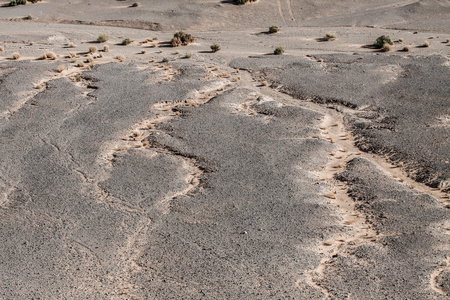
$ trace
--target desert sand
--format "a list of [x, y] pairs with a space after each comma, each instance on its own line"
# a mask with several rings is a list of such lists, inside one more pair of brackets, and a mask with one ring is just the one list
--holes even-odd
[[[0, 3], [0, 299], [449, 299], [450, 287], [450, 2], [434, 0], [402, 1], [349, 1], [263, 0], [235, 6], [234, 1], [207, 0], [135, 1], [47, 0], [33, 4], [10, 6], [8, 0]], [[195, 43], [174, 48], [169, 43], [178, 30], [195, 36]], [[387, 52], [372, 46], [380, 35], [389, 35], [393, 43]], [[284, 55], [273, 55], [276, 47], [284, 47]], [[279, 26], [280, 32], [268, 33], [271, 25]], [[220, 51], [212, 53], [210, 45], [220, 44]], [[328, 32], [337, 38], [327, 41], [323, 39]], [[107, 35], [107, 41], [98, 42], [99, 35]]]

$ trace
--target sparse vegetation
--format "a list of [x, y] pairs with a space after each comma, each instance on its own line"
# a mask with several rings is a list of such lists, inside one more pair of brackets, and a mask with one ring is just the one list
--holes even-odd
[[212, 44], [210, 47], [211, 51], [214, 53], [218, 52], [218, 50], [219, 52], [221, 48], [219, 44]]
[[123, 55], [119, 55], [115, 57], [117, 58], [116, 59], [120, 61], [118, 62], [124, 62], [125, 61], [125, 57]]
[[11, 0], [9, 4], [10, 6], [25, 5], [26, 5], [27, 1], [28, 0]]
[[188, 59], [192, 58], [192, 55], [190, 53], [186, 53], [184, 57], [184, 58]]
[[430, 47], [430, 43], [427, 41], [426, 41], [420, 46], [423, 47]]
[[75, 77], [75, 81], [77, 82], [81, 82], [82, 81], [82, 77], [80, 75], [76, 75]]
[[146, 50], [141, 50], [141, 54], [146, 54]]
[[81, 67], [80, 68], [85, 66], [85, 64], [81, 61], [79, 61], [76, 65], [77, 67]]
[[234, 3], [240, 5], [247, 4], [245, 3], [251, 2], [255, 2], [258, 0], [234, 0]]
[[67, 69], [65, 65], [59, 65], [58, 68], [57, 72], [58, 71], [60, 73], [61, 73]]
[[96, 46], [90, 46], [89, 49], [89, 53], [96, 53], [98, 49], [97, 48]]
[[284, 47], [283, 46], [279, 46], [274, 50], [274, 54], [277, 55], [283, 55], [285, 51]]
[[68, 42], [68, 47], [73, 48], [76, 46], [71, 42], [69, 44]]
[[12, 59], [16, 60], [20, 59], [20, 54], [16, 53], [15, 52], [12, 56]]
[[[25, 5], [27, 4], [27, 0], [11, 0], [9, 4], [10, 6]], [[28, 0], [28, 2], [30, 2], [34, 4], [43, 1], [41, 0]]]
[[402, 50], [402, 51], [406, 52], [410, 52], [411, 50], [411, 46], [407, 45], [408, 46], [404, 46]]
[[162, 62], [167, 63], [169, 62], [169, 59], [165, 57], [162, 59]]
[[398, 41], [399, 43], [403, 43], [404, 41], [404, 39], [403, 38], [399, 38]]
[[448, 44], [450, 43], [450, 38], [447, 38], [446, 41], [447, 45]]
[[56, 54], [52, 52], [49, 52], [45, 54], [41, 57], [44, 59], [50, 59], [55, 60], [56, 58]]
[[326, 33], [324, 37], [323, 38], [324, 41], [331, 41], [336, 40], [337, 36], [335, 33]]
[[271, 25], [273, 26], [269, 27], [269, 33], [271, 34], [276, 33], [280, 31], [279, 27], [275, 25]]
[[91, 63], [95, 60], [94, 59], [92, 56], [88, 56], [87, 58], [87, 62], [90, 63]]
[[3, 52], [4, 51], [4, 47], [0, 46], [0, 52]]
[[100, 43], [104, 43], [108, 41], [109, 39], [108, 35], [104, 34], [100, 34], [97, 39], [97, 42]]
[[374, 44], [377, 48], [382, 49], [385, 44], [393, 45], [393, 43], [390, 37], [385, 35], [379, 36], [376, 40], [375, 44]]
[[103, 49], [103, 52], [109, 52], [109, 46], [107, 45], [105, 45]]
[[132, 4], [131, 7], [137, 7], [141, 5], [139, 2], [136, 2]]
[[77, 55], [73, 52], [72, 52], [70, 53], [69, 54], [69, 58], [75, 58], [76, 56]]
[[388, 52], [392, 50], [392, 46], [391, 45], [386, 43], [386, 45], [385, 43], [381, 49], [382, 52]]
[[132, 40], [128, 38], [126, 38], [122, 41], [121, 45], [128, 45], [133, 42], [132, 41]]
[[37, 89], [41, 89], [42, 88], [41, 84], [38, 84], [34, 87]]
[[195, 38], [190, 34], [185, 33], [181, 31], [176, 33], [175, 33], [170, 43], [171, 43], [172, 47], [185, 46], [191, 43], [193, 43], [195, 42]]

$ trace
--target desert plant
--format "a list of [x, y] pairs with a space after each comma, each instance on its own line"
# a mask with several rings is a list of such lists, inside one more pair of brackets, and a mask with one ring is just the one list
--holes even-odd
[[141, 54], [146, 54], [146, 50], [141, 50]]
[[12, 56], [12, 59], [16, 60], [20, 59], [20, 54], [16, 53], [15, 52]]
[[82, 77], [80, 75], [76, 75], [75, 77], [75, 81], [77, 82], [81, 82], [82, 81]]
[[255, 2], [258, 0], [234, 0], [234, 4], [235, 3], [239, 5], [242, 5], [247, 3], [250, 2]]
[[274, 25], [273, 24], [270, 28], [269, 26], [269, 33], [276, 33], [280, 31], [278, 30], [280, 30], [278, 26]]
[[4, 47], [0, 46], [0, 52], [3, 52], [4, 51]]
[[337, 36], [336, 34], [332, 33], [326, 33], [324, 37], [323, 38], [324, 41], [331, 41], [336, 40]]
[[402, 48], [404, 49], [401, 49], [405, 52], [410, 52], [411, 48], [412, 47], [408, 45]]
[[37, 89], [41, 89], [42, 88], [41, 84], [38, 84], [34, 87]]
[[107, 45], [105, 45], [103, 49], [103, 52], [109, 52], [109, 46]]
[[87, 62], [90, 63], [91, 63], [95, 60], [94, 59], [92, 56], [88, 56], [87, 58]]
[[28, 0], [11, 0], [9, 4], [10, 6], [25, 5], [26, 5], [27, 1]]
[[81, 67], [80, 68], [85, 66], [83, 62], [81, 61], [79, 61], [76, 65], [77, 67]]
[[108, 35], [104, 34], [100, 34], [97, 39], [97, 42], [100, 43], [104, 43], [108, 41], [109, 39]]
[[447, 42], [449, 45], [450, 41], [450, 38], [447, 38], [446, 40], [446, 44]]
[[57, 72], [58, 71], [60, 73], [61, 73], [67, 69], [65, 65], [59, 65], [58, 68]]
[[96, 46], [90, 46], [89, 49], [89, 53], [96, 53], [98, 49], [97, 48]]
[[212, 44], [210, 47], [212, 52], [214, 53], [220, 51], [221, 48], [219, 44]]
[[285, 50], [283, 46], [279, 46], [274, 50], [274, 54], [276, 55], [280, 55], [284, 54]]
[[132, 4], [131, 7], [137, 7], [141, 5], [139, 2], [136, 2]]
[[176, 33], [175, 33], [170, 43], [171, 43], [172, 47], [185, 46], [191, 43], [195, 43], [195, 39], [191, 34], [187, 34], [181, 31]]
[[115, 57], [117, 58], [116, 59], [120, 61], [118, 62], [122, 62], [125, 61], [125, 57], [123, 55], [119, 55]]
[[162, 59], [162, 62], [167, 63], [169, 62], [169, 59], [165, 57]]
[[403, 38], [399, 38], [398, 41], [399, 43], [403, 43], [404, 41], [404, 39]]
[[391, 45], [386, 43], [386, 45], [385, 43], [381, 49], [382, 52], [387, 52], [391, 51], [392, 47]]
[[126, 38], [122, 41], [121, 45], [128, 45], [133, 42], [132, 41], [132, 40], [128, 38]]
[[75, 58], [76, 56], [77, 55], [73, 52], [72, 52], [70, 53], [69, 54], [69, 58]]
[[73, 48], [76, 46], [71, 42], [69, 44], [68, 42], [68, 47]]
[[427, 41], [426, 41], [420, 46], [423, 47], [430, 47], [430, 43]]
[[393, 43], [390, 37], [385, 35], [383, 35], [379, 37], [376, 39], [376, 41], [374, 45], [378, 48], [380, 49], [386, 44], [393, 45]]
[[56, 57], [55, 53], [51, 52], [50, 52], [43, 54], [41, 57], [41, 59], [45, 60], [46, 59], [52, 59], [52, 60], [56, 59]]
[[192, 58], [192, 55], [190, 53], [186, 53], [184, 57], [184, 58], [188, 59]]

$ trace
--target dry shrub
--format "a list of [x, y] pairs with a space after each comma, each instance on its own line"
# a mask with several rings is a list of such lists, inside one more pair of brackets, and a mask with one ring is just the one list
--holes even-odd
[[195, 42], [195, 38], [190, 34], [185, 33], [181, 31], [176, 33], [175, 33], [170, 43], [171, 43], [172, 47], [185, 46], [191, 43], [193, 43]]
[[12, 59], [16, 60], [20, 59], [20, 54], [19, 53], [15, 53], [12, 55]]
[[105, 45], [103, 49], [103, 52], [109, 52], [109, 46], [107, 45]]
[[388, 52], [392, 50], [392, 46], [391, 45], [386, 43], [386, 44], [383, 45], [381, 49], [382, 52]]
[[98, 49], [97, 48], [96, 46], [90, 46], [89, 49], [89, 53], [96, 53]]
[[331, 41], [336, 40], [337, 36], [335, 33], [326, 33], [323, 39], [325, 41]]

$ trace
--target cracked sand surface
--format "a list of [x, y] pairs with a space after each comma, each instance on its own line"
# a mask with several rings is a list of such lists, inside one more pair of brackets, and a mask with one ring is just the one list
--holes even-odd
[[[71, 12], [65, 9], [66, 1], [0, 9], [1, 43], [6, 49], [0, 53], [0, 171], [0, 299], [62, 298], [109, 299], [445, 299], [449, 297], [450, 239], [448, 140], [448, 45], [442, 41], [441, 19], [427, 24], [421, 13], [446, 13], [445, 5], [436, 10], [435, 1], [373, 3], [363, 0], [354, 5], [350, 17], [345, 4], [338, 4], [331, 10], [323, 11], [320, 3], [285, 0], [271, 2], [262, 0], [243, 6], [211, 1], [182, 3], [178, 1], [130, 8], [128, 2], [119, 2], [105, 10], [96, 4], [70, 3]], [[430, 38], [433, 47], [412, 49], [411, 53], [371, 53], [366, 38], [387, 33], [416, 44]], [[165, 43], [180, 24], [191, 26], [198, 42], [185, 48], [171, 49]], [[110, 52], [104, 52], [101, 45], [91, 68], [86, 51], [101, 31], [111, 35]], [[281, 33], [266, 35], [264, 19], [279, 22]], [[336, 42], [319, 42], [325, 30], [339, 33]], [[284, 56], [265, 55], [283, 43], [289, 54]], [[398, 30], [397, 27], [421, 26], [437, 32]], [[223, 50], [213, 54], [208, 52], [211, 42], [220, 42]], [[35, 59], [47, 51], [55, 51], [56, 60]], [[374, 22], [372, 14], [389, 11], [396, 19], [385, 15]], [[15, 50], [23, 55], [19, 62], [7, 59]], [[116, 45], [126, 36], [135, 40], [128, 46]], [[314, 27], [323, 19], [335, 27]], [[85, 61], [86, 67], [75, 67], [77, 61]], [[118, 62], [117, 55], [125, 55], [125, 62]], [[244, 19], [246, 28], [235, 27]], [[32, 12], [32, 21], [22, 17]], [[407, 16], [417, 17], [413, 25]]]

